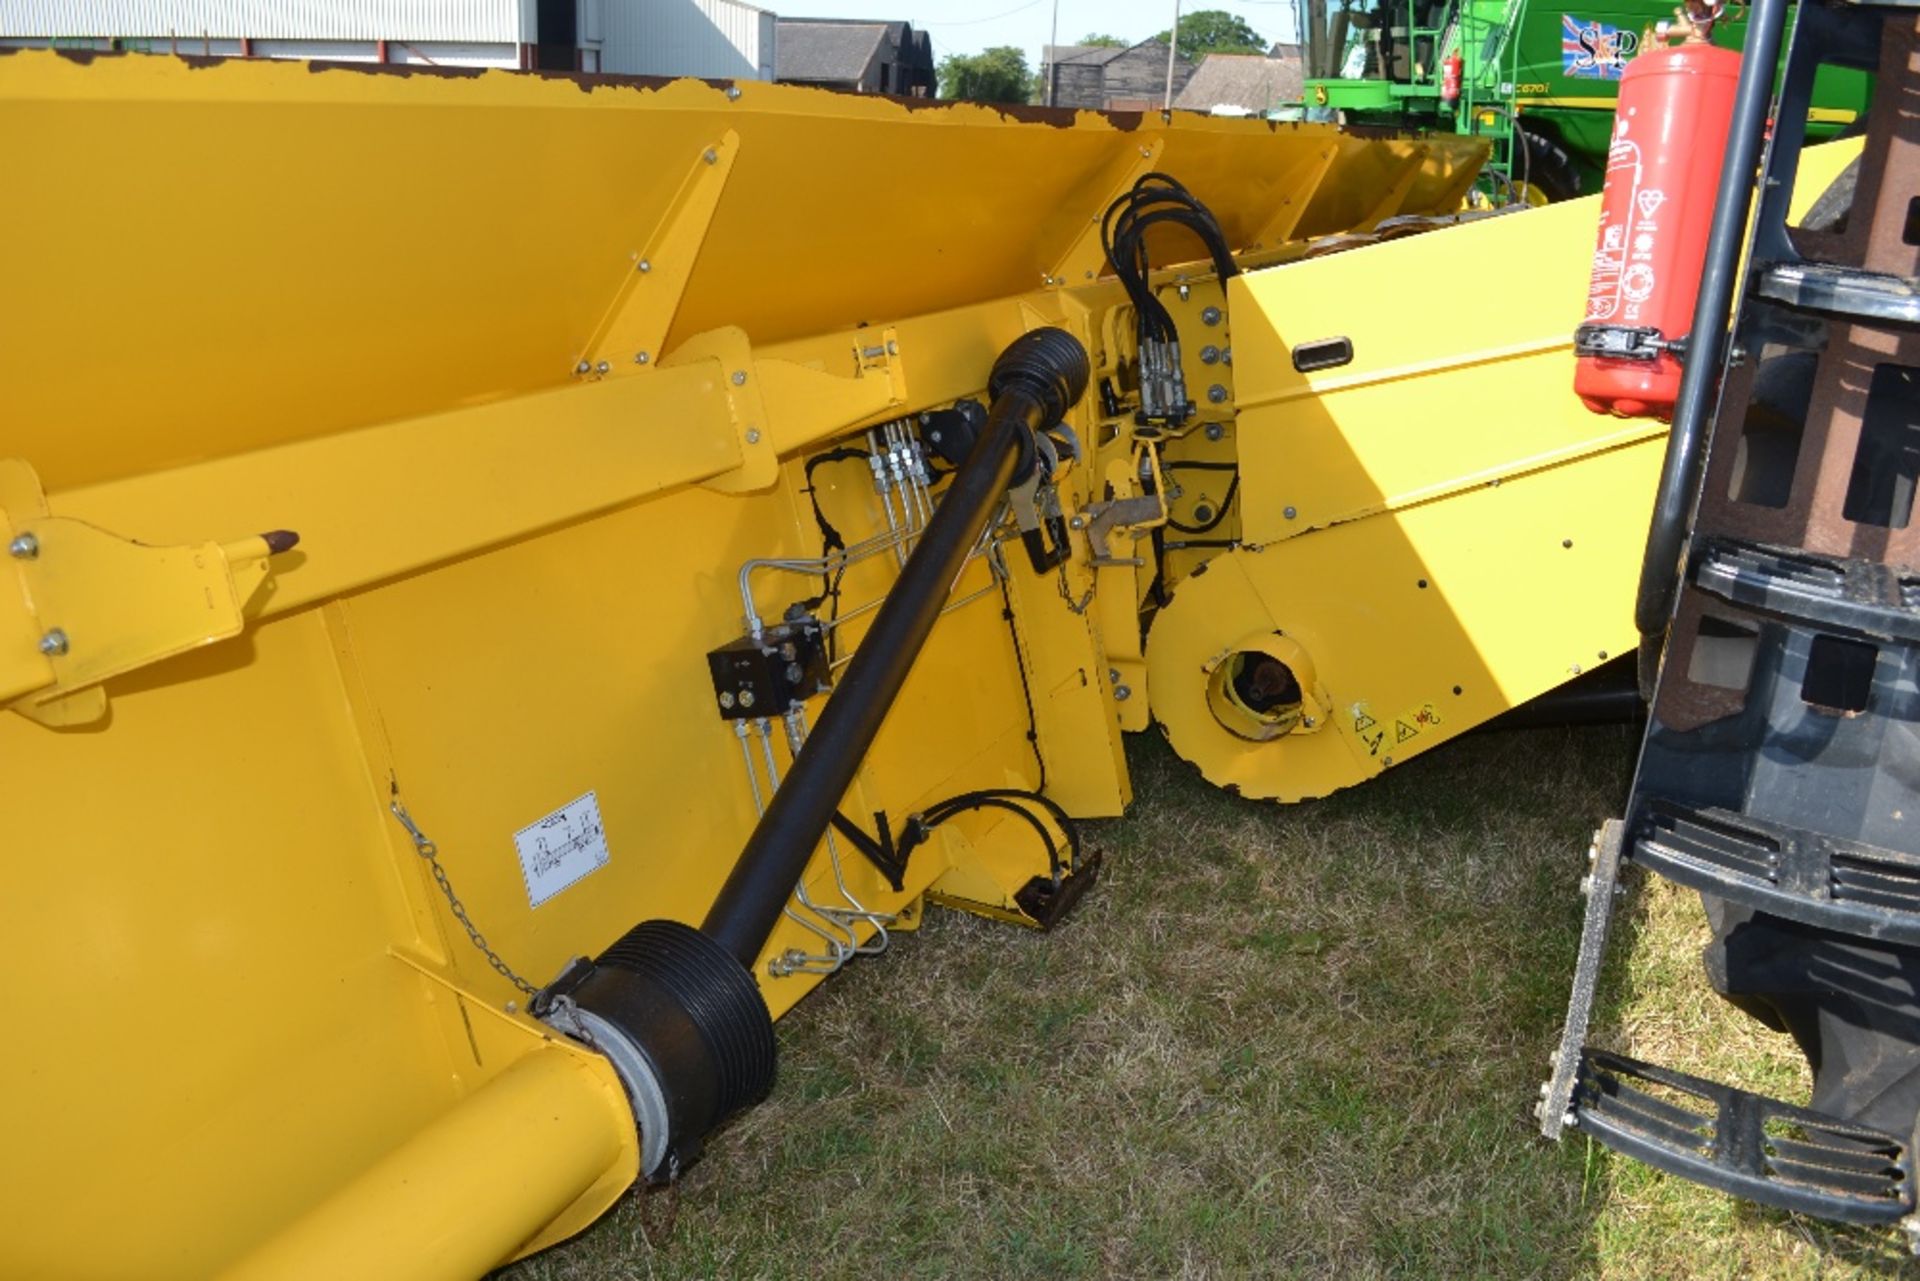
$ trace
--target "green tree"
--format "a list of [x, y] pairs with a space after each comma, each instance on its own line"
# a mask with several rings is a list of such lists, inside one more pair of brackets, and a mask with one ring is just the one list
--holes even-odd
[[948, 55], [939, 65], [940, 96], [947, 99], [994, 103], [1024, 104], [1029, 101], [1035, 79], [1020, 47], [1000, 46], [987, 49], [977, 55]]
[[1128, 47], [1128, 42], [1109, 34], [1101, 33], [1089, 33], [1081, 38], [1078, 43], [1083, 46], [1120, 48]]
[[[1211, 53], [1231, 54], [1266, 53], [1270, 44], [1240, 17], [1223, 10], [1201, 10], [1181, 16], [1178, 27], [1177, 52], [1184, 57], [1194, 60]], [[1153, 38], [1164, 43], [1171, 33], [1164, 29]]]

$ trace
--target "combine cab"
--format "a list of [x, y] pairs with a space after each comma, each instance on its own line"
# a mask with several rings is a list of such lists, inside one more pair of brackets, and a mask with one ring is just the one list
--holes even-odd
[[[1481, 193], [1496, 204], [1516, 196], [1536, 204], [1597, 192], [1601, 187], [1621, 78], [1635, 57], [1656, 41], [1655, 29], [1675, 16], [1673, 0], [1604, 0], [1550, 5], [1537, 0], [1395, 0], [1339, 6], [1329, 14], [1324, 0], [1309, 3], [1307, 106], [1354, 123], [1484, 137], [1493, 149]], [[1830, 139], [1864, 112], [1872, 88], [1869, 76], [1856, 69], [1829, 65], [1818, 72], [1808, 104], [1809, 137]], [[1716, 26], [1715, 41], [1727, 49], [1741, 48], [1745, 17], [1734, 12]]]

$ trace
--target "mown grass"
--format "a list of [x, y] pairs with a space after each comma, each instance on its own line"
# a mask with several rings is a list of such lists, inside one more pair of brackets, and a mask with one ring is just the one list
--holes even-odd
[[[1211, 789], [1150, 734], [1129, 748], [1139, 798], [1129, 818], [1089, 832], [1109, 856], [1103, 885], [1050, 937], [940, 911], [884, 958], [853, 967], [780, 1022], [781, 1078], [770, 1101], [731, 1124], [675, 1192], [635, 1194], [587, 1234], [501, 1274], [516, 1281], [651, 1277], [1845, 1277], [1897, 1275], [1906, 1263], [1895, 1239], [1745, 1206], [1611, 1155], [1576, 1136], [1554, 1146], [1533, 1134], [1530, 1110], [1563, 1014], [1582, 907], [1576, 891], [1590, 829], [1622, 806], [1637, 734], [1613, 728], [1472, 735], [1348, 794], [1291, 809], [1244, 802]], [[1606, 1045], [1792, 1098], [1805, 1097], [1806, 1071], [1792, 1046], [1714, 999], [1698, 972], [1704, 925], [1694, 896], [1635, 880], [1623, 905], [1594, 1037]]]

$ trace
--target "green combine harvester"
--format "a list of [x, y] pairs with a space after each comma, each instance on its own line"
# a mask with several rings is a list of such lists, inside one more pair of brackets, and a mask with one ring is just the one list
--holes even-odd
[[[1600, 190], [1620, 79], [1656, 24], [1675, 15], [1670, 0], [1571, 0], [1566, 8], [1517, 0], [1385, 0], [1329, 10], [1325, 0], [1303, 0], [1303, 25], [1306, 47], [1305, 106], [1310, 114], [1340, 112], [1347, 123], [1485, 136], [1493, 148], [1482, 194], [1498, 204], [1516, 198], [1542, 204]], [[1853, 124], [1871, 97], [1871, 76], [1859, 71], [1821, 67], [1808, 120], [1810, 140], [1828, 139]], [[1738, 50], [1745, 36], [1745, 10], [1730, 12], [1714, 29], [1714, 42]]]

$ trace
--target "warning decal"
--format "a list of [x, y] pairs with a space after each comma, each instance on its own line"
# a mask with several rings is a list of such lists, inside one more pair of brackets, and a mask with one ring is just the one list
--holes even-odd
[[595, 792], [591, 791], [513, 834], [531, 905], [535, 908], [611, 861]]

